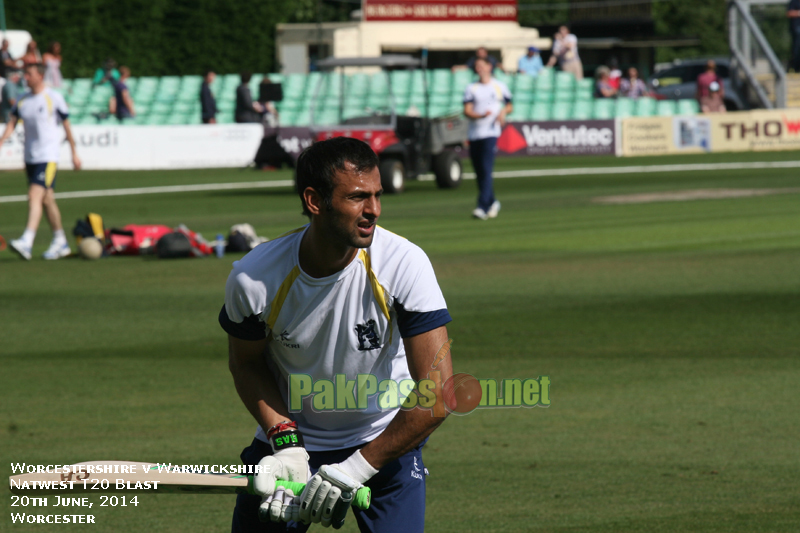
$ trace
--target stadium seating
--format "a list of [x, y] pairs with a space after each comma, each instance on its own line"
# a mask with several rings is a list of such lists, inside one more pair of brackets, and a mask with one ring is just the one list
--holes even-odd
[[[266, 75], [270, 82], [283, 84], [284, 100], [277, 104], [283, 125], [305, 126], [312, 123], [312, 103], [316, 103], [313, 115], [315, 124], [333, 124], [340, 120], [365, 114], [388, 112], [394, 102], [395, 109], [402, 113], [412, 108], [435, 117], [461, 113], [463, 95], [467, 86], [475, 80], [475, 74], [465, 70], [452, 72], [448, 69], [434, 69], [426, 72], [398, 70], [392, 72], [341, 74], [323, 77], [321, 73], [253, 75], [249, 86], [255, 98], [258, 94], [259, 85]], [[660, 101], [651, 98], [629, 99], [594, 99], [594, 79], [576, 80], [572, 74], [547, 68], [536, 77], [521, 74], [497, 72], [495, 77], [508, 85], [514, 97], [514, 110], [509, 119], [515, 121], [576, 120], [685, 115], [694, 115], [700, 112], [696, 100]], [[197, 75], [129, 78], [127, 84], [135, 103], [137, 117], [125, 124], [200, 124], [199, 93], [203, 78]], [[115, 119], [102, 118], [108, 108], [108, 99], [114, 94], [109, 84], [94, 87], [89, 78], [64, 79], [63, 91], [70, 107], [73, 124], [115, 124]], [[218, 75], [211, 88], [217, 99], [219, 123], [232, 123], [235, 106], [235, 91], [241, 80], [238, 74]]]

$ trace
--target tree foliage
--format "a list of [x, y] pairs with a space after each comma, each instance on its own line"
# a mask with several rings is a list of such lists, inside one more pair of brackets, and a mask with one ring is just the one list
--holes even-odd
[[31, 32], [43, 53], [51, 41], [61, 41], [63, 58], [62, 71], [65, 77], [90, 77], [107, 57], [112, 57], [121, 65], [129, 65], [134, 75], [169, 75], [200, 74], [207, 67], [226, 74], [247, 69], [257, 73], [275, 70], [275, 27], [277, 23], [329, 20], [345, 20], [353, 6], [337, 3], [329, 5], [312, 0], [266, 0], [247, 2], [222, 0], [91, 0], [25, 0], [5, 2], [8, 29], [23, 29]]

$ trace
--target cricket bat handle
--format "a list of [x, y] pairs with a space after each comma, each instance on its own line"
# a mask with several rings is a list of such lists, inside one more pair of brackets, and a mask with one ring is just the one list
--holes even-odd
[[[352, 505], [357, 508], [362, 510], [366, 510], [370, 507], [371, 499], [371, 491], [369, 487], [361, 487], [356, 493]], [[281, 480], [276, 480], [276, 487], [281, 487], [292, 490], [295, 495], [300, 495], [306, 487], [304, 483]], [[248, 476], [251, 488], [252, 486], [252, 476]]]

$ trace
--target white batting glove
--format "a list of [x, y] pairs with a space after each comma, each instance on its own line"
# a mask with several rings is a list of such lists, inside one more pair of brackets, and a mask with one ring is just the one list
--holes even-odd
[[348, 510], [351, 505], [356, 492], [367, 481], [379, 472], [363, 458], [359, 450], [352, 455], [341, 463], [321, 466], [317, 474], [310, 479], [299, 499], [300, 504], [299, 519], [306, 524], [319, 523], [324, 527], [332, 526], [336, 529], [342, 527]]
[[309, 457], [303, 445], [302, 437], [298, 431], [295, 423], [289, 421], [273, 426], [267, 434], [274, 453], [261, 459], [258, 470], [254, 477], [252, 490], [263, 498], [259, 508], [259, 518], [262, 522], [271, 521], [288, 521], [296, 518], [299, 509], [292, 491], [281, 488], [276, 489], [275, 483], [278, 479], [295, 482], [306, 483], [311, 475], [310, 468], [308, 464]]

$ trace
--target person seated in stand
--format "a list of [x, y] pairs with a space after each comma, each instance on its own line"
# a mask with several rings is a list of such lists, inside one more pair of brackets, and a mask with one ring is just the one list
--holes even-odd
[[456, 65], [452, 67], [452, 71], [455, 72], [461, 70], [469, 70], [475, 73], [475, 64], [476, 60], [481, 59], [488, 61], [492, 68], [493, 73], [498, 66], [498, 62], [497, 59], [490, 55], [485, 47], [481, 46], [476, 51], [474, 56], [468, 59], [464, 65]]
[[201, 86], [200, 96], [201, 106], [201, 117], [203, 124], [216, 124], [216, 117], [217, 111], [216, 100], [212, 91], [211, 92], [211, 87], [216, 77], [215, 71], [207, 70], [204, 75], [203, 82]]
[[[278, 125], [279, 118], [279, 114], [277, 109], [273, 102], [265, 100], [261, 100], [261, 92], [260, 90], [259, 101], [264, 110], [263, 115], [263, 119], [269, 127], [274, 127]], [[261, 86], [273, 84], [271, 81], [266, 75], [260, 83]]]
[[599, 66], [596, 72], [595, 95], [596, 98], [612, 98], [616, 96], [617, 92], [611, 85], [609, 81], [610, 75], [610, 69], [605, 66]]
[[636, 99], [640, 97], [649, 95], [649, 91], [645, 83], [638, 75], [638, 70], [632, 67], [628, 69], [628, 77], [621, 80], [619, 90], [619, 96], [629, 98]]
[[253, 101], [250, 89], [248, 85], [252, 77], [250, 71], [243, 71], [241, 74], [241, 84], [236, 88], [236, 94], [235, 123], [261, 123], [264, 111], [264, 107], [257, 101]]
[[119, 80], [111, 80], [115, 95], [109, 101], [109, 110], [110, 114], [115, 115], [120, 122], [135, 117], [135, 112], [134, 103], [129, 90], [125, 82], [130, 76], [130, 69], [123, 65], [120, 69], [120, 76]]
[[538, 48], [531, 46], [528, 49], [527, 54], [519, 59], [518, 64], [518, 72], [520, 73], [529, 75], [534, 77], [537, 76], [544, 67]]
[[92, 86], [103, 85], [110, 82], [112, 80], [118, 80], [120, 77], [120, 73], [117, 69], [115, 60], [109, 57], [100, 68], [97, 69], [93, 77]]

